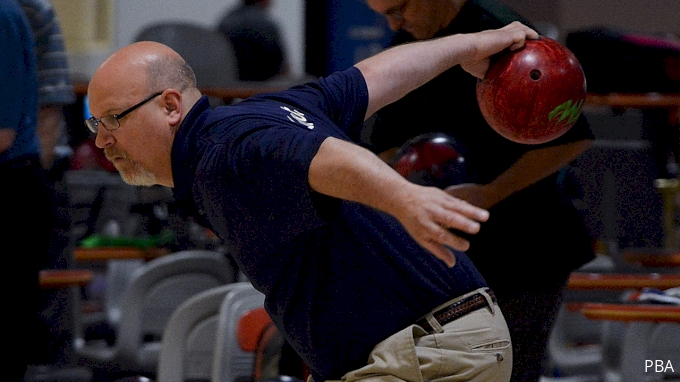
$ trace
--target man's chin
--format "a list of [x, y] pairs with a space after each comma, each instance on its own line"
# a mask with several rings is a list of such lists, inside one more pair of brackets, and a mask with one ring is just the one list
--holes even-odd
[[405, 29], [414, 39], [419, 40], [423, 40], [432, 38], [436, 35], [437, 31], [438, 30], [433, 30], [422, 28], [407, 28], [409, 29]]
[[129, 170], [130, 169], [125, 170], [117, 167], [118, 171], [120, 174], [124, 182], [130, 185], [137, 186], [153, 186], [158, 184], [154, 175], [148, 172], [143, 170], [139, 171]]

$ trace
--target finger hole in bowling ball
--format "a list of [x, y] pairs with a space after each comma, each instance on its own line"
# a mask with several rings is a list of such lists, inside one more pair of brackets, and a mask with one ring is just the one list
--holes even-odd
[[535, 81], [539, 80], [541, 78], [542, 74], [540, 70], [535, 69], [530, 72], [530, 78]]

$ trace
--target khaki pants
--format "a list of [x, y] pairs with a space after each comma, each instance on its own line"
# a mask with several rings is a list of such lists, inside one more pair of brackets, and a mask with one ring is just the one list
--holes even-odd
[[[477, 381], [484, 382], [509, 381], [512, 369], [512, 353], [510, 336], [504, 317], [496, 304], [491, 307], [481, 308], [441, 327], [435, 320], [433, 327], [438, 333], [428, 334], [419, 326], [413, 325], [394, 334], [378, 344], [370, 354], [367, 365], [344, 375], [341, 381], [346, 382], [360, 381], [365, 382], [410, 381], [416, 382], [435, 381]], [[447, 305], [458, 299], [468, 296], [469, 294], [447, 302]]]

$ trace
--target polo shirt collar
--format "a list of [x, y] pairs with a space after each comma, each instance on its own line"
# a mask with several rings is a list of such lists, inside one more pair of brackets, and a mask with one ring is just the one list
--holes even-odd
[[176, 134], [173, 144], [171, 154], [171, 160], [174, 186], [173, 191], [175, 197], [175, 201], [182, 205], [188, 204], [193, 205], [191, 198], [191, 193], [195, 164], [195, 158], [200, 147], [200, 131], [211, 109], [208, 97], [203, 95], [196, 103], [187, 114], [185, 118], [182, 122]]

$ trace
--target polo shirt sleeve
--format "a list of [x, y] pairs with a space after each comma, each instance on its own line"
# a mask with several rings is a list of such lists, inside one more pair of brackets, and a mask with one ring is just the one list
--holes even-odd
[[[353, 142], [359, 142], [362, 128], [368, 106], [368, 90], [364, 77], [355, 66], [343, 71], [339, 71], [317, 81], [292, 88], [281, 94], [285, 94], [285, 103], [291, 103], [308, 113], [318, 116], [322, 114], [332, 122], [334, 126]], [[269, 95], [268, 98], [279, 100], [281, 96]]]
[[318, 82], [327, 100], [329, 107], [329, 114], [331, 118], [343, 132], [349, 136], [353, 141], [358, 142], [368, 106], [368, 89], [364, 78], [360, 71], [354, 66], [344, 71], [337, 72]]

